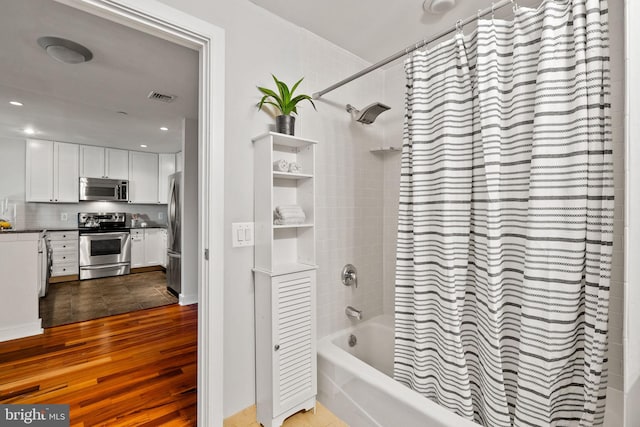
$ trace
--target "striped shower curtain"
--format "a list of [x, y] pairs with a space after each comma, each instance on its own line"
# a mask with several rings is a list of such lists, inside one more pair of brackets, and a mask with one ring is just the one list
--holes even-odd
[[406, 115], [402, 159], [396, 278], [395, 379], [462, 416], [488, 427], [531, 426], [601, 426], [605, 404], [608, 307], [613, 225], [613, 181], [609, 102], [610, 86], [606, 0], [546, 0], [536, 9], [518, 8], [513, 21], [481, 20], [473, 34], [461, 35], [426, 52], [418, 52], [406, 61], [407, 84]]

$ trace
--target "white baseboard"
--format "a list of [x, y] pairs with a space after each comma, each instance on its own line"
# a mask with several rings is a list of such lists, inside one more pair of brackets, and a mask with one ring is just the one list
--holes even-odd
[[185, 295], [181, 293], [179, 296], [179, 304], [183, 306], [185, 305], [189, 305], [198, 303], [198, 295]]
[[29, 323], [25, 323], [8, 327], [0, 328], [0, 342], [36, 335], [42, 334], [43, 332], [41, 321], [39, 318], [37, 321]]

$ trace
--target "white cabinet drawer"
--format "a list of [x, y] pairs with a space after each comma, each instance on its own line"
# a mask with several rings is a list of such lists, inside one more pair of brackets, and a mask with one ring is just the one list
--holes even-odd
[[58, 252], [54, 252], [52, 257], [52, 261], [54, 265], [58, 265], [64, 263], [71, 263], [78, 264], [78, 256], [77, 252], [69, 251], [62, 251]]
[[49, 232], [47, 233], [49, 241], [70, 241], [68, 240], [74, 241], [78, 241], [79, 236], [77, 231], [58, 231], [54, 232]]
[[61, 241], [50, 241], [50, 245], [55, 255], [58, 251], [73, 251], [77, 252], [78, 250], [78, 242], [76, 241], [69, 241], [63, 240]]
[[79, 268], [77, 263], [73, 264], [66, 263], [59, 265], [52, 265], [52, 276], [58, 276], [75, 275], [79, 273]]

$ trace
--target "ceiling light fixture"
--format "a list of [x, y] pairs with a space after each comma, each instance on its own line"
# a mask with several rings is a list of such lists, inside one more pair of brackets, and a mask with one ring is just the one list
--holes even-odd
[[23, 103], [22, 103], [18, 101], [10, 101], [9, 103], [14, 106], [23, 106]]
[[146, 148], [149, 147], [145, 144], [141, 144], [140, 147], [142, 148]]
[[164, 127], [160, 127], [160, 130], [162, 131], [166, 131], [170, 130], [168, 128], [163, 126]]
[[47, 54], [54, 59], [60, 62], [68, 64], [77, 64], [90, 61], [93, 57], [93, 55], [91, 51], [85, 47], [73, 41], [61, 38], [48, 36], [38, 38], [37, 42], [42, 48], [46, 50]]
[[32, 128], [25, 128], [23, 131], [24, 133], [28, 135], [32, 135], [35, 134], [35, 130]]
[[455, 4], [455, 0], [425, 0], [423, 4], [423, 8], [426, 12], [434, 14], [441, 14], [446, 12], [454, 8]]

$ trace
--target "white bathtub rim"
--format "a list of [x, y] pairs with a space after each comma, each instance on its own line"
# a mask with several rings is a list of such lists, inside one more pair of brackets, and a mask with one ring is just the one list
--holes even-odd
[[360, 326], [368, 322], [381, 323], [379, 317], [389, 317], [382, 315], [352, 327], [336, 332], [321, 339], [317, 345], [318, 356], [326, 359], [332, 364], [336, 365], [376, 388], [396, 396], [412, 408], [427, 415], [431, 419], [444, 425], [459, 427], [478, 427], [478, 424], [463, 418], [403, 385], [337, 346], [333, 341], [340, 336], [347, 336]]

